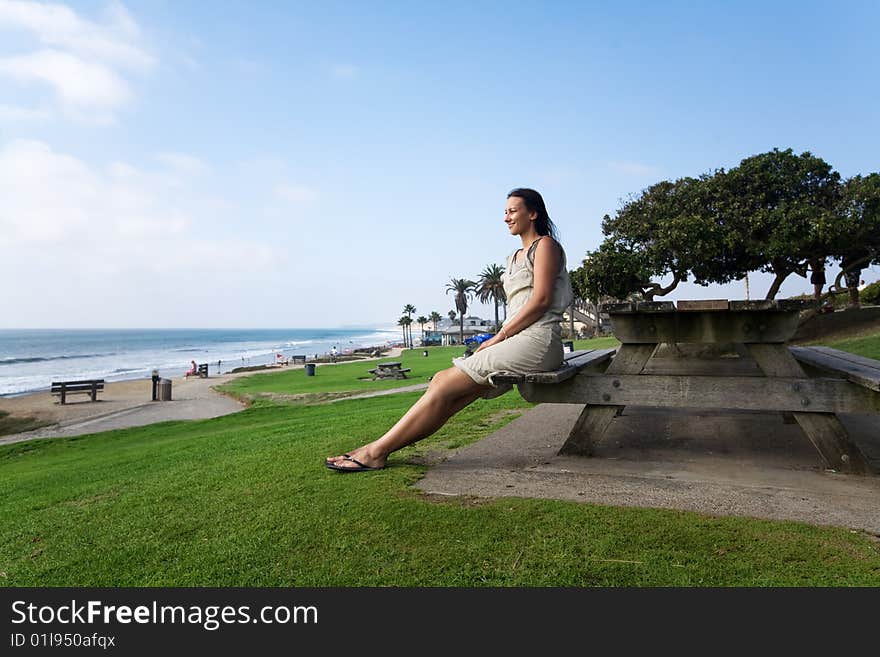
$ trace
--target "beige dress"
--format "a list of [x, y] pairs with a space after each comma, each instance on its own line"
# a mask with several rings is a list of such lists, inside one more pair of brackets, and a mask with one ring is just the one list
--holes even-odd
[[[489, 399], [503, 394], [513, 387], [509, 384], [495, 384], [492, 377], [499, 372], [509, 372], [520, 374], [558, 369], [563, 361], [563, 351], [560, 322], [572, 299], [571, 285], [567, 271], [565, 254], [560, 246], [561, 254], [560, 269], [553, 284], [553, 299], [547, 312], [532, 324], [511, 337], [484, 349], [467, 358], [461, 357], [453, 360], [454, 365], [469, 375], [476, 383], [494, 387], [482, 397]], [[518, 262], [513, 262], [517, 252], [508, 257], [505, 272], [502, 279], [508, 305], [508, 316], [504, 324], [510, 323], [530, 298], [534, 285], [533, 255], [540, 238], [529, 247], [528, 252], [522, 255]]]

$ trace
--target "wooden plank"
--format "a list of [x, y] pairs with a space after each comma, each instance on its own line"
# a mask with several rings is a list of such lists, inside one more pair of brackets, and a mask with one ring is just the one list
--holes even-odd
[[729, 301], [726, 299], [720, 299], [716, 300], [680, 300], [676, 302], [676, 309], [681, 312], [714, 310], [719, 311], [727, 311], [729, 306]]
[[530, 401], [542, 403], [584, 403], [596, 405], [631, 405], [672, 408], [725, 409], [822, 413], [880, 413], [880, 395], [837, 379], [811, 379], [783, 377], [672, 376], [656, 375], [619, 375], [606, 373], [581, 375], [567, 385], [536, 385], [530, 396]]
[[[607, 429], [611, 421], [624, 407], [601, 405], [600, 406], [586, 405], [558, 454], [591, 455]], [[607, 374], [639, 374], [643, 369], [657, 348], [657, 344], [623, 344], [618, 350], [607, 370]], [[570, 386], [577, 378], [558, 385]], [[534, 391], [540, 386], [531, 386]]]
[[798, 312], [818, 306], [816, 302], [812, 300], [780, 299], [782, 300], [738, 300], [729, 302], [729, 309], [732, 311], [769, 311], [792, 312]]
[[797, 360], [823, 371], [837, 373], [852, 382], [875, 391], [880, 391], [880, 361], [860, 357], [827, 347], [789, 347], [790, 352]]
[[664, 301], [660, 302], [638, 302], [636, 308], [636, 312], [645, 313], [658, 313], [673, 312], [675, 309], [675, 304], [671, 301]]
[[752, 358], [716, 358], [712, 359], [693, 357], [669, 358], [660, 358], [655, 355], [644, 368], [643, 374], [660, 375], [720, 376], [740, 377], [747, 376], [759, 376], [763, 373]]
[[563, 364], [559, 369], [552, 371], [520, 374], [509, 372], [496, 373], [492, 378], [496, 384], [501, 383], [521, 384], [526, 383], [556, 384], [574, 377], [580, 371], [589, 367], [595, 367], [611, 359], [617, 349], [610, 349], [581, 351], [568, 354]]
[[675, 343], [782, 343], [791, 339], [798, 326], [798, 314], [793, 312], [763, 311], [746, 312], [719, 311], [610, 314], [613, 333], [622, 343], [645, 344], [662, 342]]
[[[857, 445], [852, 441], [835, 414], [795, 412], [794, 418], [821, 456], [827, 467], [850, 473], [861, 474], [869, 471], [867, 461]], [[753, 344], [747, 347], [761, 368], [768, 377], [804, 377], [803, 370], [789, 350], [783, 345]]]

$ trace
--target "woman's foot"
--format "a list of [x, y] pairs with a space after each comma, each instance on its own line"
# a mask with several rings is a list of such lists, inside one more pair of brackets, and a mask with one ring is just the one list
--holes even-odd
[[339, 471], [350, 471], [354, 472], [372, 470], [379, 470], [385, 467], [386, 459], [372, 456], [365, 447], [361, 448], [339, 456], [329, 457], [325, 460], [325, 466], [331, 469]]

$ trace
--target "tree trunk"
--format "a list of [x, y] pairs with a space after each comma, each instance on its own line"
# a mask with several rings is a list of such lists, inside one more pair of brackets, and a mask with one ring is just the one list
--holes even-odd
[[849, 303], [847, 309], [860, 309], [860, 296], [858, 288], [860, 280], [861, 268], [857, 268], [846, 272], [845, 277], [849, 299]]
[[463, 321], [464, 315], [465, 314], [461, 313], [460, 320], [460, 344], [464, 344], [463, 333]]
[[493, 295], [494, 302], [495, 332], [497, 333], [499, 330], [499, 321], [498, 302], [498, 298]]
[[782, 284], [787, 277], [791, 272], [778, 272], [766, 295], [765, 300], [773, 300], [778, 292]]
[[574, 321], [575, 305], [573, 300], [569, 310], [570, 316], [570, 323], [571, 339], [574, 340], [576, 336], [575, 337]]

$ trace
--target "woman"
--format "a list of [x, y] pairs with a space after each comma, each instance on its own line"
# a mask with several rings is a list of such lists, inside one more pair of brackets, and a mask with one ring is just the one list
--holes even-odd
[[501, 371], [521, 373], [558, 369], [563, 360], [560, 326], [563, 312], [571, 302], [571, 289], [564, 252], [556, 238], [556, 231], [540, 194], [532, 189], [518, 188], [508, 194], [504, 220], [511, 235], [520, 236], [522, 247], [508, 257], [503, 282], [508, 302], [509, 317], [495, 336], [481, 344], [472, 357], [453, 359], [454, 366], [435, 374], [427, 391], [388, 432], [378, 439], [346, 454], [329, 458], [324, 462], [328, 468], [341, 472], [357, 472], [383, 469], [389, 454], [436, 432], [449, 418], [478, 398], [492, 398], [511, 390], [511, 385], [495, 385], [491, 377]]

